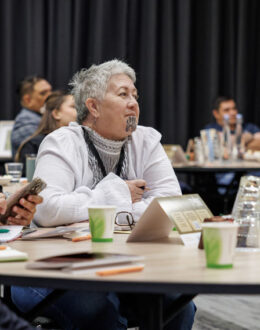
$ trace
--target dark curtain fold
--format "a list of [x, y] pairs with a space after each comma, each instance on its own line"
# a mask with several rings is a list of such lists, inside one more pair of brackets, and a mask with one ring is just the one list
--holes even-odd
[[43, 75], [53, 84], [54, 88], [66, 88], [73, 74], [82, 67], [88, 67], [93, 63], [98, 63], [115, 58], [125, 60], [136, 69], [141, 111], [140, 124], [156, 127], [163, 135], [163, 143], [179, 143], [185, 146], [188, 138], [197, 135], [202, 127], [211, 120], [211, 103], [218, 94], [228, 94], [234, 96], [246, 120], [260, 125], [260, 24], [259, 20], [260, 8], [260, 1], [256, 0], [0, 0], [0, 26], [1, 40], [0, 57], [1, 79], [0, 83], [1, 113], [0, 120], [13, 119], [19, 110], [19, 101], [15, 92], [17, 83], [26, 75], [35, 74]]

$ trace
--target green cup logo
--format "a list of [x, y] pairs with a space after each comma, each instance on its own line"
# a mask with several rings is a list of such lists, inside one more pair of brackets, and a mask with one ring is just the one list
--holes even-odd
[[220, 234], [218, 230], [217, 229], [211, 230], [213, 229], [204, 229], [203, 241], [205, 250], [206, 252], [207, 263], [208, 267], [216, 265], [218, 265], [221, 256], [222, 250], [222, 246], [221, 242], [222, 242]]
[[104, 211], [102, 210], [98, 210], [92, 210], [90, 217], [90, 228], [92, 235], [92, 237], [98, 238], [102, 238], [104, 234], [105, 230], [105, 218]]
[[88, 209], [89, 215], [90, 229], [92, 237], [92, 241], [95, 242], [112, 242], [113, 240], [114, 222], [115, 221], [116, 207], [112, 206], [94, 206], [96, 207], [91, 207]]

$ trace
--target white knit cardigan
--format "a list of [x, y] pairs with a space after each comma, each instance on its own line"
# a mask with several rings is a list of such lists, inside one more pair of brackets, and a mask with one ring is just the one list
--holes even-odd
[[35, 224], [42, 226], [55, 226], [82, 221], [88, 219], [88, 206], [100, 204], [107, 205], [116, 205], [118, 211], [129, 211], [133, 213], [135, 220], [139, 218], [154, 197], [180, 195], [181, 191], [176, 176], [160, 142], [161, 134], [152, 128], [140, 126], [132, 134], [132, 139], [128, 146], [128, 173], [128, 179], [144, 179], [150, 190], [144, 193], [142, 201], [132, 204], [130, 192], [125, 181], [113, 173], [110, 173], [97, 184], [95, 188], [91, 190], [94, 175], [88, 165], [88, 149], [85, 142], [81, 126], [72, 122], [69, 127], [63, 127], [51, 133], [43, 140], [38, 153], [36, 164], [36, 169], [34, 177], [40, 177], [47, 183], [47, 187], [41, 194], [45, 201], [38, 206], [35, 218]]

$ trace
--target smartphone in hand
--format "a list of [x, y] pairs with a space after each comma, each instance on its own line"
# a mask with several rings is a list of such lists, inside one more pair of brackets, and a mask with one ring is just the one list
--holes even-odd
[[[15, 216], [15, 213], [11, 212], [14, 205], [18, 205], [21, 198], [25, 198], [29, 195], [35, 195], [39, 194], [42, 190], [46, 188], [46, 184], [42, 179], [38, 178], [34, 178], [32, 181], [20, 189], [18, 190], [7, 199], [7, 208], [5, 214], [1, 215], [0, 217], [0, 221], [3, 225], [7, 223], [7, 219], [10, 215]], [[22, 207], [21, 205], [18, 206]]]

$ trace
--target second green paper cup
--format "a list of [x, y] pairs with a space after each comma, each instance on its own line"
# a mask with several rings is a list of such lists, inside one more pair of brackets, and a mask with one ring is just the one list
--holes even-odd
[[233, 260], [237, 239], [237, 235], [238, 227], [237, 223], [219, 222], [214, 222], [210, 223], [202, 223], [203, 233], [203, 240], [206, 256], [207, 268], [233, 268]]

